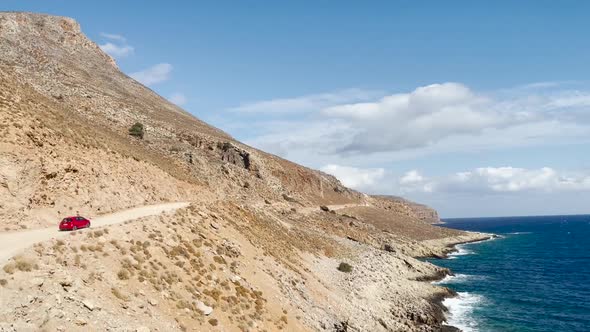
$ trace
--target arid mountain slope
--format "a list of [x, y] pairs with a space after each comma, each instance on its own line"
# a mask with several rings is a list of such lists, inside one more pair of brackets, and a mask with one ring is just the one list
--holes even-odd
[[421, 220], [427, 223], [433, 224], [440, 223], [441, 221], [437, 211], [430, 207], [419, 203], [413, 202], [401, 197], [388, 195], [380, 195], [374, 197], [381, 199], [383, 202], [382, 207], [390, 210], [394, 210], [399, 213], [407, 215], [409, 218]]
[[[223, 132], [198, 120], [125, 75], [117, 69], [112, 59], [81, 33], [78, 23], [68, 18], [19, 13], [4, 13], [0, 18], [0, 63], [2, 74], [0, 97], [3, 109], [3, 143], [19, 146], [15, 150], [5, 144], [2, 163], [7, 165], [3, 169], [4, 187], [14, 187], [23, 172], [35, 172], [35, 177], [47, 177], [47, 187], [59, 182], [62, 192], [53, 190], [57, 199], [74, 194], [76, 189], [100, 196], [104, 193], [122, 195], [114, 208], [143, 201], [174, 200], [179, 196], [176, 192], [149, 198], [152, 181], [170, 182], [163, 176], [150, 173], [153, 165], [181, 181], [209, 184], [219, 178], [223, 185], [207, 186], [213, 190], [239, 192], [239, 188], [250, 187], [247, 195], [290, 196], [305, 203], [309, 199], [326, 203], [358, 200], [360, 196], [341, 186], [333, 177], [302, 167], [242, 145]], [[124, 169], [132, 178], [124, 182], [145, 184], [147, 193], [136, 195], [133, 191], [137, 186], [114, 181], [119, 188], [107, 188], [103, 182], [95, 188], [94, 180], [101, 181], [100, 169]], [[59, 206], [60, 202], [48, 201], [20, 191], [20, 201], [28, 201], [25, 213]], [[83, 212], [91, 206], [102, 205], [82, 197], [75, 199], [67, 197], [70, 206], [58, 207], [61, 213], [64, 209]], [[126, 132], [134, 122], [143, 122], [147, 132], [145, 140], [132, 140]], [[25, 164], [27, 159], [27, 169], [10, 166]], [[140, 174], [133, 174], [132, 169], [146, 170]], [[32, 190], [32, 186], [26, 186], [39, 195], [43, 195], [42, 190]], [[101, 159], [99, 150], [108, 154]], [[60, 165], [50, 165], [63, 161], [67, 163]], [[74, 167], [76, 171], [68, 171], [68, 167]], [[176, 190], [177, 185], [167, 186]], [[33, 213], [35, 221], [40, 217]]]
[[[0, 331], [72, 330], [161, 331], [188, 330], [237, 330], [438, 331], [443, 323], [441, 307], [435, 300], [451, 294], [448, 290], [422, 282], [449, 272], [412, 257], [444, 255], [450, 244], [486, 237], [481, 235], [448, 230], [429, 225], [410, 202], [368, 196], [345, 187], [332, 176], [293, 163], [242, 144], [225, 133], [198, 120], [119, 71], [114, 61], [82, 33], [73, 19], [30, 13], [0, 13], [0, 231], [18, 238], [20, 229], [53, 226], [62, 215], [79, 213], [91, 217], [126, 208], [164, 202], [191, 201], [191, 205], [172, 214], [140, 219], [123, 225], [80, 231], [66, 238], [38, 244], [15, 257], [0, 272]], [[147, 128], [143, 140], [129, 135], [127, 129], [137, 121]], [[346, 209], [331, 210], [323, 205], [346, 205]]]

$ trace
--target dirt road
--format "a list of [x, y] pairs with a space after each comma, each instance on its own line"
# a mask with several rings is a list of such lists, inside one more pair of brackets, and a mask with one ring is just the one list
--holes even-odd
[[[336, 211], [337, 210], [353, 207], [370, 206], [368, 203], [348, 203], [350, 204], [329, 205], [327, 205], [328, 209]], [[307, 214], [308, 214], [319, 211], [322, 209], [318, 206], [314, 206], [312, 207], [305, 207], [298, 210], [300, 213]]]
[[[57, 221], [55, 227], [18, 232], [0, 233], [0, 265], [2, 265], [12, 257], [20, 252], [36, 243], [46, 241], [55, 238], [66, 236], [70, 232], [62, 232], [58, 231]], [[189, 205], [189, 203], [181, 202], [143, 206], [104, 215], [91, 219], [91, 229], [103, 226], [115, 224], [143, 217], [160, 214], [168, 211], [172, 211]], [[85, 231], [84, 229], [79, 231]]]

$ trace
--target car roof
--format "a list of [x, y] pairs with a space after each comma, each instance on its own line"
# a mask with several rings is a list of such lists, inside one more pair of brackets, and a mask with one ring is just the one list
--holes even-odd
[[71, 219], [79, 217], [83, 218], [85, 217], [79, 216], [70, 216], [62, 218], [64, 219], [73, 218]]

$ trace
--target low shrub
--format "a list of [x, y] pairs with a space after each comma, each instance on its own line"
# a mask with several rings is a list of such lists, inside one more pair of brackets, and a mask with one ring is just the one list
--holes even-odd
[[344, 272], [348, 273], [352, 271], [352, 266], [350, 264], [343, 262], [341, 262], [338, 267], [337, 269], [342, 272]]
[[14, 273], [16, 269], [16, 265], [14, 263], [10, 262], [11, 263], [6, 264], [3, 268], [4, 271], [9, 274], [13, 274]]
[[35, 263], [31, 260], [20, 256], [15, 259], [16, 268], [21, 271], [26, 272], [28, 272], [32, 270], [37, 267]]
[[117, 289], [116, 288], [112, 288], [111, 290], [113, 295], [119, 299], [124, 301], [128, 301], [128, 297], [122, 293]]
[[129, 129], [129, 135], [142, 139], [144, 138], [144, 135], [145, 133], [143, 124], [136, 122], [136, 123], [132, 125]]
[[130, 272], [128, 270], [123, 268], [124, 269], [119, 270], [118, 274], [117, 272], [117, 277], [121, 280], [128, 280], [130, 277]]

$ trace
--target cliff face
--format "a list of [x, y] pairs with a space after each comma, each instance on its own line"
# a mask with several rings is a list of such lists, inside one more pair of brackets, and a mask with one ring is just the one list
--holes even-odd
[[[108, 227], [32, 247], [0, 271], [0, 331], [46, 329], [103, 330], [108, 328], [178, 330], [186, 329], [263, 330], [396, 330], [435, 331], [442, 323], [441, 310], [429, 299], [449, 294], [447, 290], [417, 281], [429, 276], [445, 274], [444, 270], [411, 257], [445, 252], [445, 239], [465, 234], [432, 226], [426, 209], [405, 201], [369, 197], [341, 185], [334, 177], [293, 163], [242, 144], [220, 130], [197, 119], [119, 71], [114, 61], [82, 33], [78, 24], [70, 18], [24, 13], [0, 13], [0, 231], [16, 236], [32, 228], [54, 227], [59, 217], [77, 213], [90, 217], [135, 206], [172, 201], [190, 201], [191, 206], [172, 215], [148, 218], [128, 224]], [[143, 140], [128, 135], [128, 128], [137, 121], [147, 129]], [[352, 273], [341, 272], [337, 268], [342, 261], [353, 265]], [[330, 212], [320, 210], [319, 205], [328, 205]], [[67, 318], [74, 311], [80, 320]]]

